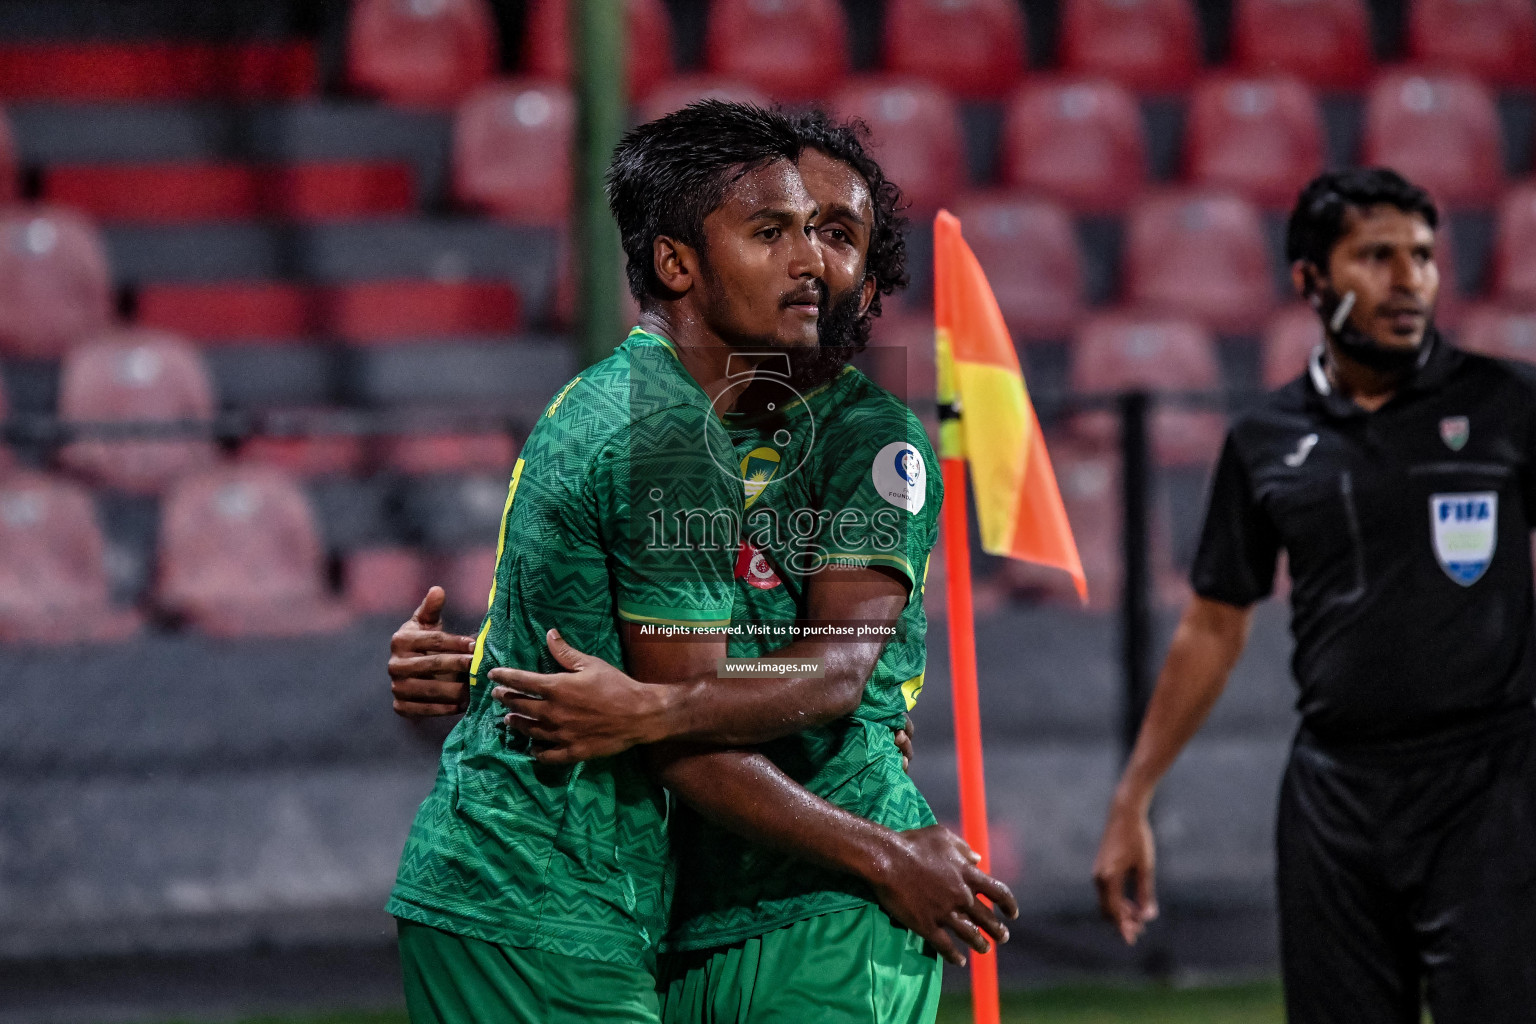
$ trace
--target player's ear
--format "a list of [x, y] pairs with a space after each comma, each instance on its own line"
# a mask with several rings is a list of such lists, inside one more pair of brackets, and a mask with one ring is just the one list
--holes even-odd
[[878, 283], [872, 274], [865, 277], [861, 288], [859, 311], [860, 315], [866, 314], [877, 291]]
[[658, 235], [653, 242], [653, 268], [658, 281], [669, 291], [678, 295], [685, 294], [693, 285], [698, 268], [697, 253], [689, 246], [668, 236]]
[[1291, 276], [1294, 289], [1299, 296], [1316, 308], [1322, 299], [1319, 292], [1319, 282], [1315, 266], [1308, 260], [1296, 260], [1291, 267]]

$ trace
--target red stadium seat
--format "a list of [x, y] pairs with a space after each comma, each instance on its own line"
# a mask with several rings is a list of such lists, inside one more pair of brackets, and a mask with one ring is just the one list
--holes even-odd
[[1031, 339], [1066, 337], [1085, 308], [1083, 256], [1072, 219], [1064, 209], [1050, 201], [993, 193], [975, 194], [957, 201], [951, 212], [960, 219], [965, 239], [981, 264], [1016, 342]]
[[951, 96], [936, 87], [922, 82], [891, 80], [868, 80], [853, 84], [839, 92], [830, 106], [842, 116], [858, 116], [870, 127], [872, 154], [880, 161], [888, 178], [897, 183], [918, 217], [929, 215], [949, 200], [965, 184], [965, 161], [957, 105]]
[[518, 328], [521, 306], [517, 292], [508, 284], [482, 281], [446, 282], [402, 280], [369, 282], [335, 287], [327, 291], [326, 333], [360, 344], [439, 336], [456, 336], [482, 334], [509, 334]]
[[1194, 184], [1234, 190], [1252, 201], [1271, 208], [1290, 208], [1304, 185], [1324, 169], [1323, 127], [1320, 113], [1310, 89], [1294, 78], [1218, 78], [1203, 80], [1194, 91], [1185, 127], [1185, 177]]
[[1293, 75], [1318, 88], [1330, 90], [1354, 90], [1366, 84], [1373, 67], [1365, 0], [1238, 0], [1234, 14], [1232, 37], [1232, 65], [1250, 75]]
[[0, 643], [61, 645], [70, 643], [120, 641], [132, 635], [142, 623], [134, 612], [110, 606], [104, 542], [89, 493], [73, 483], [29, 472], [0, 479]]
[[1495, 270], [1494, 295], [1503, 302], [1519, 308], [1536, 309], [1536, 183], [1525, 183], [1508, 190], [1499, 208], [1494, 266]]
[[1126, 296], [1130, 303], [1191, 317], [1220, 332], [1240, 334], [1258, 329], [1267, 318], [1275, 302], [1268, 244], [1258, 210], [1239, 198], [1218, 193], [1182, 192], [1152, 196], [1133, 209], [1128, 219], [1124, 256]]
[[279, 282], [240, 282], [208, 284], [147, 284], [138, 292], [137, 321], [139, 325], [180, 333], [204, 342], [255, 339], [278, 341], [303, 338], [320, 330], [318, 313], [309, 290], [302, 286]]
[[1536, 363], [1536, 312], [1514, 311], [1491, 304], [1483, 304], [1468, 310], [1462, 320], [1457, 339], [1458, 345], [1466, 350], [1500, 358]]
[[1081, 212], [1106, 212], [1123, 208], [1141, 192], [1147, 178], [1147, 159], [1144, 127], [1135, 97], [1118, 85], [1101, 80], [1054, 83], [1026, 86], [1009, 103], [1002, 146], [1003, 179], [1012, 186], [1038, 190]]
[[[215, 413], [215, 399], [209, 374], [199, 355], [189, 344], [173, 336], [146, 330], [126, 330], [103, 335], [71, 350], [63, 360], [59, 390], [59, 418], [66, 423], [172, 423], [180, 421], [210, 421]], [[64, 446], [57, 456], [62, 467], [100, 486], [137, 494], [158, 494], [182, 475], [210, 464], [215, 457], [211, 442], [201, 439], [150, 440], [146, 439], [104, 440], [81, 439]]]
[[933, 319], [931, 315], [886, 313], [874, 323], [867, 352], [860, 360], [873, 380], [905, 402], [922, 417], [933, 415], [932, 399], [936, 392], [936, 360]]
[[507, 432], [488, 431], [474, 434], [434, 433], [420, 433], [388, 438], [383, 441], [381, 464], [390, 469], [411, 476], [439, 473], [495, 473], [510, 472], [515, 462], [519, 445]]
[[[626, 0], [626, 68], [630, 100], [641, 101], [673, 75], [671, 20], [663, 0]], [[568, 81], [571, 74], [571, 37], [567, 14], [570, 4], [565, 0], [533, 0], [528, 4], [523, 42], [523, 71], [529, 75], [559, 81]]]
[[[1210, 334], [1195, 323], [1176, 319], [1159, 319], [1116, 312], [1095, 315], [1082, 323], [1071, 351], [1070, 383], [1075, 392], [1087, 394], [1141, 389], [1156, 392], [1214, 391], [1222, 386], [1215, 344]], [[1224, 419], [1220, 414], [1171, 405], [1154, 411], [1152, 430], [1153, 453], [1160, 465], [1204, 465], [1215, 459], [1224, 433]], [[1112, 445], [1118, 431], [1113, 413], [1084, 413], [1074, 420], [1074, 431], [1088, 441]]]
[[306, 436], [257, 436], [249, 438], [241, 446], [237, 457], [239, 464], [274, 467], [298, 478], [350, 475], [360, 472], [365, 460], [365, 446], [362, 438], [345, 433]]
[[1266, 328], [1261, 341], [1262, 383], [1265, 389], [1277, 388], [1289, 382], [1304, 372], [1312, 354], [1324, 339], [1322, 324], [1318, 313], [1308, 305], [1300, 304], [1286, 307], [1277, 313]]
[[1427, 75], [1399, 72], [1383, 75], [1370, 92], [1366, 109], [1363, 163], [1391, 167], [1428, 190], [1445, 206], [1491, 207], [1504, 182], [1501, 129], [1492, 94], [1472, 78], [1459, 74]]
[[56, 358], [74, 341], [104, 328], [110, 320], [113, 298], [111, 278], [104, 245], [94, 226], [74, 212], [54, 208], [18, 206], [0, 210], [0, 354], [21, 358]]
[[497, 83], [479, 90], [459, 107], [455, 120], [453, 181], [455, 196], [468, 207], [486, 210], [509, 221], [545, 225], [563, 225], [571, 204], [571, 152], [574, 141], [574, 103], [568, 90], [559, 85], [521, 81]]
[[838, 86], [848, 69], [846, 20], [839, 0], [717, 0], [710, 4], [705, 43], [705, 62], [709, 71], [749, 83], [780, 101], [792, 102], [822, 99]]
[[1529, 88], [1536, 76], [1536, 10], [1528, 0], [1412, 0], [1408, 26], [1408, 53], [1417, 61], [1468, 73], [1492, 85]]
[[699, 100], [707, 98], [749, 103], [765, 107], [772, 106], [771, 97], [756, 88], [740, 82], [708, 75], [690, 75], [675, 78], [663, 83], [649, 93], [646, 99], [638, 105], [639, 121], [643, 123], [656, 119]]
[[436, 574], [446, 592], [446, 607], [449, 614], [468, 622], [477, 622], [485, 615], [487, 600], [496, 567], [496, 550], [493, 545], [467, 549], [445, 558], [437, 568]]
[[324, 553], [309, 502], [296, 484], [281, 472], [265, 467], [229, 467], [188, 475], [166, 497], [162, 506], [155, 601], [160, 608], [214, 635], [294, 635], [333, 631], [347, 625], [351, 614], [326, 591]]
[[1002, 96], [1021, 79], [1026, 63], [1026, 29], [1022, 7], [1014, 0], [890, 0], [884, 12], [883, 60], [885, 72], [927, 80], [967, 98], [988, 98]]
[[443, 109], [451, 108], [493, 75], [497, 64], [497, 38], [490, 8], [486, 0], [353, 0], [347, 43], [347, 72], [352, 89], [399, 104]]
[[1194, 10], [1188, 0], [1065, 0], [1062, 18], [1060, 55], [1063, 71], [1073, 74], [1109, 77], [1133, 90], [1154, 92], [1180, 90], [1191, 83], [1200, 65], [1198, 29]]
[[0, 45], [0, 99], [78, 102], [123, 101], [180, 101], [209, 100], [242, 101], [295, 99], [316, 93], [318, 79], [315, 45], [307, 40], [222, 44], [179, 42], [85, 42]]
[[408, 548], [383, 547], [358, 550], [347, 555], [343, 569], [345, 602], [350, 609], [359, 615], [409, 614], [416, 608], [429, 586], [429, 570], [426, 560], [420, 552]]

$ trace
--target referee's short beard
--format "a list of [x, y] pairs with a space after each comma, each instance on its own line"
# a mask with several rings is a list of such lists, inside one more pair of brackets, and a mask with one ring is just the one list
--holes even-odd
[[835, 377], [862, 348], [858, 328], [862, 314], [862, 290], [854, 288], [842, 298], [824, 298], [817, 322], [818, 346], [788, 350], [790, 362], [790, 386], [801, 393], [819, 386]]
[[1432, 348], [1435, 331], [1432, 308], [1427, 315], [1423, 332], [1415, 346], [1385, 345], [1357, 327], [1350, 318], [1357, 297], [1353, 290], [1340, 297], [1329, 284], [1317, 282], [1310, 298], [1322, 320], [1325, 334], [1342, 355], [1372, 371], [1393, 376], [1404, 376], [1421, 366]]

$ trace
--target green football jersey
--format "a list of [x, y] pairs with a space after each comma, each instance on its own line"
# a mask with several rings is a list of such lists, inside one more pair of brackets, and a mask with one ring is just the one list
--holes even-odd
[[742, 502], [729, 436], [703, 391], [681, 365], [670, 341], [635, 329], [615, 353], [566, 385], [540, 416], [517, 461], [509, 489], [490, 600], [473, 659], [469, 709], [444, 743], [438, 777], [411, 828], [388, 909], [394, 916], [489, 942], [617, 963], [649, 965], [667, 924], [671, 882], [666, 826], [668, 797], [646, 773], [637, 751], [567, 767], [540, 766], [521, 736], [503, 727], [504, 709], [489, 696], [488, 672], [503, 665], [543, 672], [560, 670], [546, 647], [546, 630], [556, 626], [571, 645], [620, 665], [619, 619], [695, 628], [728, 626], [735, 592], [733, 574]]
[[[911, 595], [851, 717], [764, 745], [762, 749], [790, 777], [837, 806], [896, 830], [934, 825], [933, 813], [903, 768], [893, 734], [922, 689], [926, 625], [922, 589], [943, 498], [942, 478], [925, 430], [905, 404], [852, 367], [828, 384], [800, 398], [789, 392], [774, 412], [749, 418], [727, 416], [745, 484], [744, 545], [739, 560], [735, 623], [781, 628], [807, 616], [807, 587], [818, 573], [835, 573], [842, 566], [886, 565], [906, 576]], [[867, 904], [873, 897], [865, 883], [752, 844], [679, 807], [672, 821], [673, 852], [678, 862], [678, 888], [668, 948], [684, 951], [733, 943], [812, 916]], [[733, 657], [762, 657], [794, 640], [789, 636], [737, 630], [729, 649]]]

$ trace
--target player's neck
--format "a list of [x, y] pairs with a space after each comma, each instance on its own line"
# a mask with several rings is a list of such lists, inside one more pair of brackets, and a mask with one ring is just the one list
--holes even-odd
[[671, 341], [681, 364], [707, 394], [714, 408], [722, 414], [733, 411], [742, 391], [743, 376], [756, 365], [759, 357], [743, 354], [729, 344], [707, 325], [701, 317], [680, 303], [667, 303], [641, 313], [638, 324], [641, 328]]

